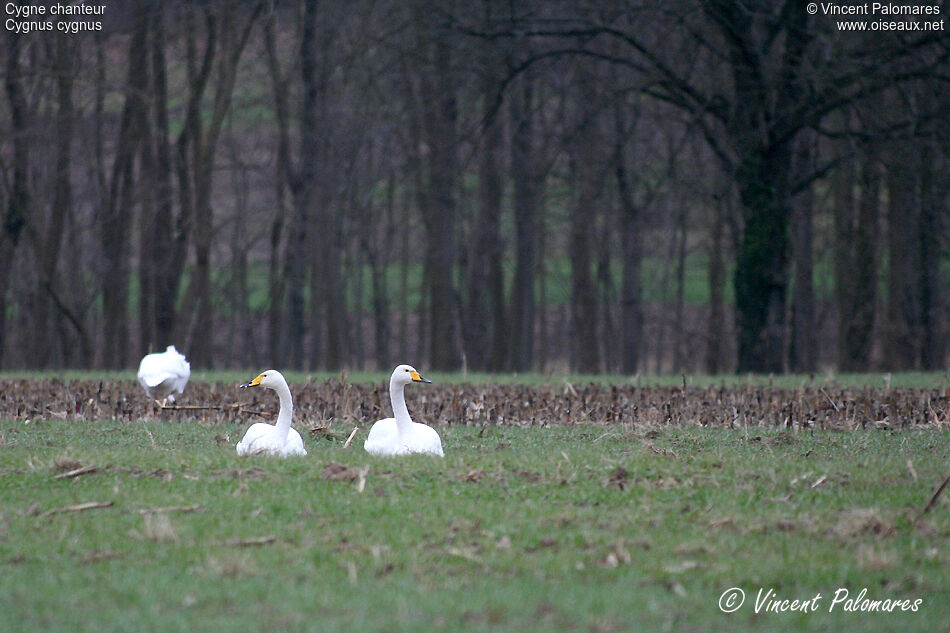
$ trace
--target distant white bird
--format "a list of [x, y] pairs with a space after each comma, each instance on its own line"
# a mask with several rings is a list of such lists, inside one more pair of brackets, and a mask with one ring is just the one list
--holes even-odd
[[169, 345], [164, 353], [154, 353], [144, 356], [141, 361], [138, 372], [138, 379], [149, 397], [158, 400], [175, 402], [173, 392], [182, 393], [190, 377], [190, 365], [187, 361], [185, 356], [178, 352], [174, 345]]
[[395, 368], [390, 381], [390, 393], [392, 406], [395, 417], [379, 420], [372, 427], [364, 445], [365, 450], [371, 454], [381, 456], [391, 456], [420, 453], [444, 456], [440, 436], [434, 429], [426, 425], [412, 421], [404, 398], [404, 386], [412, 382], [432, 383], [423, 377], [410, 365], [400, 365]]
[[280, 407], [276, 424], [256, 423], [249, 428], [241, 441], [237, 444], [236, 449], [238, 455], [267, 454], [282, 457], [307, 455], [302, 439], [298, 432], [291, 428], [293, 405], [290, 389], [281, 373], [275, 370], [267, 370], [248, 383], [242, 384], [241, 388], [260, 386], [275, 390], [279, 398]]

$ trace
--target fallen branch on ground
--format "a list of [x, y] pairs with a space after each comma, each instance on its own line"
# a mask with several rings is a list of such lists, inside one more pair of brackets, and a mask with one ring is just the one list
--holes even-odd
[[99, 468], [98, 466], [84, 466], [86, 467], [81, 467], [56, 475], [53, 479], [71, 479], [86, 474], [98, 472]]
[[95, 509], [111, 507], [114, 502], [112, 501], [106, 501], [104, 502], [90, 502], [68, 506], [54, 508], [45, 512], [40, 515], [41, 518], [47, 517], [54, 514], [61, 513], [72, 513]]
[[138, 511], [140, 515], [179, 512], [194, 512], [200, 510], [202, 506], [195, 504], [197, 505], [181, 506], [172, 506], [149, 508], [143, 508]]
[[270, 544], [276, 542], [276, 537], [271, 535], [266, 536], [246, 538], [247, 539], [230, 539], [223, 542], [223, 545], [228, 546], [246, 547], [251, 546], [258, 546]]
[[941, 494], [950, 482], [950, 476], [947, 476], [926, 505], [914, 520], [915, 524], [918, 521], [933, 508]]

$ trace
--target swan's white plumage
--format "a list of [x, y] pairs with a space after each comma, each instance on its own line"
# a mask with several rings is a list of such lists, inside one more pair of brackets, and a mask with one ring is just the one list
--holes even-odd
[[165, 352], [148, 354], [142, 358], [138, 372], [138, 379], [149, 397], [156, 399], [166, 399], [172, 402], [175, 400], [173, 392], [182, 393], [190, 377], [190, 365], [187, 361], [185, 356], [178, 352], [174, 345], [169, 345]]
[[381, 456], [394, 456], [419, 453], [444, 456], [440, 436], [434, 429], [426, 425], [412, 421], [405, 402], [404, 387], [411, 382], [432, 382], [420, 375], [412, 366], [400, 365], [393, 372], [390, 383], [390, 393], [394, 417], [380, 420], [373, 425], [363, 447], [370, 454]]
[[254, 423], [247, 431], [243, 439], [236, 445], [237, 455], [269, 454], [284, 457], [297, 455], [302, 456], [307, 454], [300, 435], [295, 429], [289, 429], [285, 439], [281, 441], [278, 436], [276, 426], [265, 423]]
[[236, 445], [237, 455], [269, 454], [281, 457], [296, 456], [303, 456], [307, 454], [301, 437], [298, 432], [290, 427], [293, 409], [291, 393], [284, 377], [277, 370], [267, 370], [248, 383], [241, 385], [241, 388], [260, 386], [274, 390], [278, 395], [280, 407], [276, 424], [256, 423], [249, 427], [241, 441]]
[[434, 429], [424, 424], [413, 422], [405, 433], [400, 433], [395, 418], [386, 418], [378, 421], [374, 424], [364, 444], [365, 450], [370, 454], [382, 456], [396, 456], [417, 453], [423, 453], [444, 456], [440, 437]]

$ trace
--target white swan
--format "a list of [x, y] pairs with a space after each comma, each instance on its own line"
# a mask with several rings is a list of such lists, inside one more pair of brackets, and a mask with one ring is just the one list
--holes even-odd
[[404, 395], [404, 386], [412, 382], [432, 383], [423, 377], [410, 365], [399, 365], [393, 372], [390, 382], [390, 394], [394, 417], [380, 420], [373, 425], [363, 446], [367, 452], [374, 455], [387, 456], [403, 455], [413, 453], [421, 453], [444, 456], [440, 436], [434, 429], [424, 424], [413, 422], [407, 408]]
[[182, 393], [190, 377], [190, 365], [187, 361], [185, 356], [178, 352], [174, 345], [169, 345], [164, 353], [154, 353], [144, 356], [141, 361], [138, 372], [138, 380], [149, 397], [158, 400], [174, 402], [175, 398], [172, 392]]
[[242, 384], [241, 388], [260, 386], [275, 390], [279, 398], [280, 407], [276, 424], [256, 423], [249, 428], [241, 441], [237, 444], [236, 449], [238, 455], [268, 454], [282, 457], [293, 456], [303, 456], [307, 454], [301, 437], [297, 431], [291, 428], [293, 405], [290, 389], [281, 373], [275, 370], [267, 370], [248, 383]]

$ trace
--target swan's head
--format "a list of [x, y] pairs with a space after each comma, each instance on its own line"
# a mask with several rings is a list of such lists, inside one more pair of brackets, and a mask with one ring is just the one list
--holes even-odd
[[276, 390], [279, 386], [287, 384], [282, 375], [277, 370], [268, 370], [263, 372], [251, 381], [240, 386], [242, 388], [261, 386]]
[[432, 381], [420, 375], [416, 369], [408, 365], [400, 365], [395, 368], [391, 379], [391, 383], [404, 385], [412, 382], [431, 383]]

